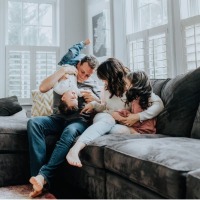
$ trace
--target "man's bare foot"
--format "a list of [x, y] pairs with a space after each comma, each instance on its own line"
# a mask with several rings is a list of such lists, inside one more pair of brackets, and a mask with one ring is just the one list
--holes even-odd
[[33, 190], [35, 191], [30, 192], [29, 197], [34, 198], [42, 194], [42, 189], [41, 191], [37, 191]]
[[72, 148], [68, 153], [66, 157], [67, 160], [69, 164], [77, 167], [82, 167], [82, 164], [80, 160], [77, 152], [72, 150]]
[[90, 44], [90, 40], [88, 39], [87, 38], [84, 42], [85, 45], [89, 45]]
[[41, 175], [37, 175], [36, 177], [32, 176], [34, 177], [31, 177], [29, 181], [33, 186], [34, 191], [38, 191], [36, 192], [42, 191], [43, 187], [45, 183], [45, 180], [43, 176]]

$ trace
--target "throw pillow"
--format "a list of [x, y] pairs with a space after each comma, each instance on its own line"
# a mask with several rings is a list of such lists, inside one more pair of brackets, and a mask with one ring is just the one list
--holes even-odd
[[33, 103], [31, 111], [31, 116], [48, 116], [52, 114], [53, 95], [53, 94], [52, 90], [47, 91], [49, 92], [43, 93], [42, 93], [38, 90], [33, 90], [32, 93], [32, 99]]
[[0, 101], [0, 116], [10, 116], [22, 110], [22, 108], [18, 101], [18, 100], [17, 96], [10, 96], [12, 97], [1, 98]]
[[157, 133], [162, 134], [174, 136], [186, 137], [190, 137], [191, 131], [196, 113], [199, 105], [200, 97], [200, 67], [195, 70], [187, 73], [183, 75], [180, 75], [175, 78], [168, 81], [164, 87], [161, 92], [161, 99], [163, 100], [165, 107], [163, 111], [160, 114], [157, 119]]

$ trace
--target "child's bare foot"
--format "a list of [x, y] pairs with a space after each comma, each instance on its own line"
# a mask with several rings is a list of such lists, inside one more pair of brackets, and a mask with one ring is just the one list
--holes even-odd
[[90, 44], [90, 40], [88, 39], [87, 38], [84, 42], [85, 45], [89, 45]]
[[37, 175], [35, 178], [34, 176], [30, 178], [29, 182], [33, 185], [33, 189], [38, 192], [41, 191], [42, 191], [43, 187], [45, 183], [45, 180], [43, 176], [41, 175]]
[[66, 157], [67, 160], [69, 164], [77, 167], [82, 167], [82, 165], [77, 152], [72, 150], [72, 148], [68, 153]]

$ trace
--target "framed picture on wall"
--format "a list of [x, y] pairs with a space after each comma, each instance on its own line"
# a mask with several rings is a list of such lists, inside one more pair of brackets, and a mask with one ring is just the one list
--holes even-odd
[[98, 58], [99, 61], [104, 60], [109, 57], [110, 57], [112, 53], [111, 34], [111, 29], [110, 14], [111, 16], [110, 9], [110, 2], [109, 0], [105, 0], [103, 1], [96, 1], [96, 3], [91, 4], [88, 11], [89, 33], [90, 37], [92, 40], [92, 44], [90, 48], [90, 53], [91, 53]]
[[107, 47], [106, 43], [109, 36], [108, 35], [106, 28], [106, 18], [105, 11], [104, 11], [92, 17], [92, 21], [93, 39], [93, 54], [97, 57], [102, 57], [107, 55]]

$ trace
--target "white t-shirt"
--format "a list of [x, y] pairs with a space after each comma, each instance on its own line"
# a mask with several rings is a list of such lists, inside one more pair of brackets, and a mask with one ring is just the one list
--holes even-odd
[[63, 79], [58, 82], [54, 85], [53, 89], [57, 94], [62, 95], [69, 90], [75, 90], [77, 93], [78, 95], [79, 91], [77, 85], [77, 79], [75, 75], [68, 75], [68, 78], [67, 79]]

